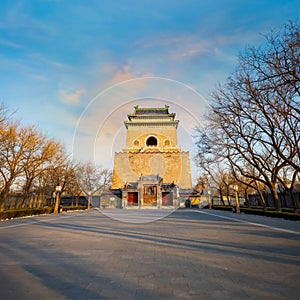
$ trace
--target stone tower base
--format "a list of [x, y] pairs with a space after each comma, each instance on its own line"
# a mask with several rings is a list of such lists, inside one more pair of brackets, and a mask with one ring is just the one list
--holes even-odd
[[114, 164], [112, 188], [115, 189], [123, 188], [127, 184], [131, 182], [137, 182], [140, 176], [147, 175], [158, 175], [163, 179], [163, 183], [173, 183], [179, 186], [183, 189], [189, 189], [192, 187], [192, 183], [190, 169], [190, 165], [189, 152], [168, 152], [126, 153], [115, 153]]

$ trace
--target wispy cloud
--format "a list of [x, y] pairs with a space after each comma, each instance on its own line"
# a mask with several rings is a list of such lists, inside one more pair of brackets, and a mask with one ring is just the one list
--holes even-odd
[[60, 95], [61, 102], [70, 105], [76, 105], [80, 103], [80, 101], [81, 95], [85, 93], [87, 91], [83, 88], [79, 88], [74, 91], [59, 89], [61, 90], [58, 90], [59, 97]]
[[152, 73], [150, 72], [139, 72], [131, 70], [131, 67], [128, 65], [123, 65], [114, 73], [111, 79], [109, 79], [106, 85], [109, 86], [111, 86], [115, 84], [135, 78], [140, 77], [147, 77], [152, 76]]
[[44, 64], [46, 64], [54, 68], [61, 69], [66, 69], [70, 67], [66, 64], [60, 62], [56, 60], [51, 59], [45, 56], [40, 53], [34, 53], [31, 55], [31, 59], [34, 60], [38, 61]]
[[45, 76], [37, 74], [33, 75], [32, 74], [32, 78], [33, 78], [38, 81], [43, 82], [48, 82], [49, 80], [49, 78]]
[[171, 63], [175, 63], [186, 62], [202, 55], [206, 53], [211, 53], [212, 49], [216, 46], [211, 38], [204, 39], [195, 34], [195, 35], [190, 34], [180, 35], [171, 35], [170, 36], [156, 37], [147, 37], [144, 39], [139, 41], [136, 45], [138, 49], [143, 49], [144, 55], [152, 56], [156, 57], [159, 52], [161, 62], [165, 65], [169, 65]]
[[206, 37], [199, 33], [184, 35], [174, 35], [159, 37], [149, 37], [138, 42], [138, 46], [151, 51], [155, 50], [165, 54], [170, 59], [178, 61], [183, 60], [193, 59], [195, 57], [200, 56], [207, 53], [218, 55], [222, 54], [224, 47], [231, 45], [245, 44], [245, 41], [249, 42], [258, 39], [258, 35], [253, 33], [245, 32], [236, 32], [228, 34], [217, 34], [210, 37]]
[[135, 77], [134, 76], [131, 72], [130, 74], [130, 67], [127, 65], [123, 66], [122, 66], [120, 70], [118, 70], [114, 73], [112, 78], [109, 80], [107, 85], [111, 85], [127, 80], [129, 80]]
[[5, 46], [11, 48], [20, 49], [24, 47], [20, 44], [7, 39], [0, 38], [0, 45]]

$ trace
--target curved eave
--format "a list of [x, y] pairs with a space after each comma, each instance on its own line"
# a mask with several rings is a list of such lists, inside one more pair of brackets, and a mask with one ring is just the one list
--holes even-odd
[[159, 122], [135, 122], [125, 121], [124, 123], [127, 129], [130, 127], [173, 127], [177, 128], [179, 123], [179, 120], [175, 120], [177, 121]]
[[141, 119], [144, 118], [142, 119], [153, 118], [173, 118], [173, 120], [176, 116], [176, 114], [175, 113], [165, 114], [159, 114], [155, 113], [157, 114], [129, 114], [127, 115], [129, 120], [131, 120], [137, 118]]

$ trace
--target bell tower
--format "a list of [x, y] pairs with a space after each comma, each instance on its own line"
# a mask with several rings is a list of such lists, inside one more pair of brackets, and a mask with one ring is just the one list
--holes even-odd
[[124, 122], [126, 129], [126, 145], [119, 154], [115, 152], [112, 185], [112, 189], [118, 189], [123, 188], [126, 184], [136, 182], [143, 176], [151, 176], [156, 175], [162, 178], [163, 184], [174, 184], [183, 189], [190, 189], [192, 185], [190, 167], [189, 152], [183, 152], [178, 145], [177, 132], [179, 121], [175, 119], [176, 113], [169, 113], [169, 106], [165, 105], [165, 107], [151, 108], [143, 108], [135, 105], [133, 113], [128, 114], [128, 120]]
[[177, 129], [179, 121], [175, 119], [175, 114], [168, 111], [168, 106], [161, 108], [140, 108], [137, 105], [133, 114], [128, 114], [128, 121], [124, 122], [127, 130], [126, 141], [126, 147], [122, 151], [129, 152], [135, 152], [138, 150], [144, 152], [151, 152], [155, 151], [164, 152], [170, 150], [170, 149], [180, 151], [180, 149], [177, 145]]

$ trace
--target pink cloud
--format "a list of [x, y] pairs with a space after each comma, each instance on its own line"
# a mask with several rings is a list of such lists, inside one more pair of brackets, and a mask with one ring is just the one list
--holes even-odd
[[59, 90], [58, 92], [60, 96], [62, 102], [71, 105], [77, 105], [80, 101], [80, 99], [81, 95], [85, 93], [87, 91], [83, 88], [79, 88], [74, 91], [71, 92], [67, 90]]
[[123, 65], [120, 70], [116, 71], [111, 79], [107, 82], [106, 86], [111, 86], [115, 84], [135, 78], [142, 77], [149, 77], [154, 75], [150, 72], [143, 73], [139, 72], [135, 72], [131, 71], [131, 67], [128, 65]]

